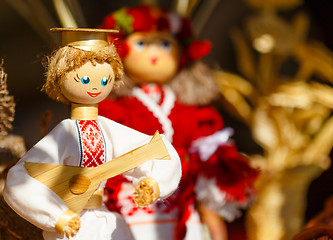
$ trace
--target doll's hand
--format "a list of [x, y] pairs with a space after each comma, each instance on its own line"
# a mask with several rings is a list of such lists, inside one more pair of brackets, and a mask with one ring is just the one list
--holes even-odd
[[81, 222], [80, 223], [80, 218], [77, 216], [69, 220], [68, 224], [65, 227], [64, 232], [67, 238], [70, 238], [75, 236], [78, 232], [80, 228]]
[[135, 188], [134, 197], [134, 199], [136, 206], [141, 207], [145, 207], [148, 205], [153, 203], [159, 198], [160, 194], [158, 183], [152, 178], [144, 178], [139, 182]]
[[62, 235], [66, 234], [66, 237], [70, 239], [70, 238], [75, 236], [78, 232], [80, 228], [81, 224], [81, 222], [79, 216], [75, 213], [70, 210], [67, 210], [61, 215], [57, 222], [55, 227], [56, 231]]

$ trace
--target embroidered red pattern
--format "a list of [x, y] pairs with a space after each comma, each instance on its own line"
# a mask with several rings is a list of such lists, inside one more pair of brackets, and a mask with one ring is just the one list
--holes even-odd
[[101, 130], [100, 129], [96, 120], [81, 120], [77, 121], [81, 138], [81, 144], [82, 158], [81, 167], [95, 167], [105, 162], [105, 145]]

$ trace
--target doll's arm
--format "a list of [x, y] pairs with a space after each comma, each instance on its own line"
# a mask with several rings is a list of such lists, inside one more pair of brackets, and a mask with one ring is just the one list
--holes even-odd
[[[162, 133], [161, 137], [167, 149], [171, 159], [169, 160], [154, 160], [146, 162], [134, 169], [124, 174], [129, 180], [133, 182], [134, 186], [137, 186], [137, 190], [138, 196], [147, 194], [149, 191], [153, 190], [158, 199], [157, 189], [159, 189], [159, 198], [166, 198], [174, 192], [178, 186], [181, 176], [181, 166], [179, 157], [176, 151], [169, 141], [168, 141]], [[136, 147], [149, 142], [152, 137], [116, 123], [106, 118], [100, 117], [100, 121], [103, 125], [107, 125], [104, 130], [105, 134], [111, 137], [111, 142], [113, 143], [114, 157], [117, 157]], [[141, 180], [146, 178], [152, 178], [148, 181], [147, 179], [138, 184]], [[154, 197], [152, 197], [152, 201], [155, 201]]]
[[225, 221], [215, 212], [209, 209], [203, 205], [199, 203], [197, 204], [198, 208], [201, 218], [203, 221], [203, 223], [207, 225], [210, 235], [211, 239], [214, 240], [228, 240], [228, 236], [227, 227]]
[[65, 136], [66, 128], [62, 124], [51, 131], [51, 133], [38, 142], [33, 148], [29, 150], [19, 162], [9, 170], [7, 177], [6, 184], [3, 193], [5, 199], [9, 206], [21, 216], [31, 223], [44, 230], [49, 231], [55, 231], [55, 225], [62, 214], [68, 210], [68, 208], [61, 198], [46, 186], [30, 176], [27, 171], [24, 165], [25, 161], [36, 162], [41, 162], [57, 164], [62, 163], [59, 159], [61, 158], [60, 154], [66, 154], [61, 144], [65, 145], [67, 144]]
[[244, 200], [236, 199], [236, 196], [232, 195], [225, 189], [221, 189], [217, 184], [216, 179], [212, 178], [207, 178], [203, 176], [200, 176], [195, 186], [196, 200], [203, 206], [213, 211], [221, 217], [227, 222], [231, 222], [242, 215], [242, 211], [250, 206], [254, 199], [254, 193], [250, 194], [250, 189], [246, 192], [246, 196], [244, 196]]
[[60, 216], [55, 226], [55, 230], [61, 235], [63, 236], [64, 235], [68, 238], [74, 237], [78, 232], [80, 228], [81, 224], [81, 222], [79, 216], [75, 213], [70, 210], [67, 210]]
[[233, 133], [232, 128], [225, 128], [221, 129], [223, 125], [222, 119], [214, 109], [207, 107], [199, 109], [197, 119], [199, 119], [197, 138], [193, 141], [189, 150], [190, 154], [190, 162], [196, 163], [198, 171], [197, 170], [198, 178], [195, 187], [197, 201], [201, 202], [204, 206], [212, 210], [228, 221], [232, 221], [241, 215], [241, 209], [247, 208], [253, 200], [254, 194], [254, 182], [258, 173], [257, 170], [251, 168], [247, 159], [238, 152], [233, 140], [230, 139]]
[[160, 196], [160, 192], [158, 183], [155, 179], [147, 177], [145, 178], [144, 178], [136, 185], [134, 194], [134, 200], [136, 205], [140, 207], [145, 207], [155, 202]]
[[[171, 142], [167, 141], [164, 135], [161, 135], [163, 141], [166, 146], [170, 156], [172, 160], [153, 160], [145, 163], [141, 165], [132, 171], [128, 173], [129, 177], [133, 182], [136, 187], [135, 197], [134, 198], [138, 206], [145, 206], [154, 202], [159, 198], [163, 199], [169, 196], [177, 189], [181, 176], [181, 166], [179, 157], [176, 151], [170, 143]], [[155, 192], [149, 197], [142, 197], [138, 196], [139, 192], [142, 196], [146, 196], [150, 192]]]
[[22, 161], [9, 170], [5, 187], [3, 193], [4, 198], [8, 204], [12, 209], [25, 219], [40, 228], [47, 231], [54, 231], [56, 223], [62, 213], [68, 210], [66, 204], [52, 191], [34, 178], [30, 177], [26, 170]]

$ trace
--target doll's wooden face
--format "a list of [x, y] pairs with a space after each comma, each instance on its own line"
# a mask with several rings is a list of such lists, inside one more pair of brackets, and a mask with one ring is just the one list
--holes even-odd
[[127, 37], [126, 42], [129, 47], [129, 51], [123, 60], [125, 71], [133, 80], [139, 84], [146, 83], [158, 83], [163, 84], [173, 77], [177, 72], [179, 64], [179, 49], [176, 40], [167, 33], [156, 32], [144, 33], [139, 32], [131, 34]]
[[95, 104], [101, 101], [107, 97], [111, 91], [113, 86], [115, 77], [114, 72], [111, 66], [107, 63], [93, 65], [90, 61], [81, 66], [81, 67], [66, 74], [60, 85], [60, 88], [64, 96], [70, 101], [74, 103], [85, 104]]

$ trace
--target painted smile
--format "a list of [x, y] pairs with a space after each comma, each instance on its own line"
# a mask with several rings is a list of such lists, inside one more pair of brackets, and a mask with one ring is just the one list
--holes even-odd
[[90, 95], [92, 97], [96, 97], [100, 94], [102, 93], [100, 92], [97, 93], [87, 92], [89, 96]]

